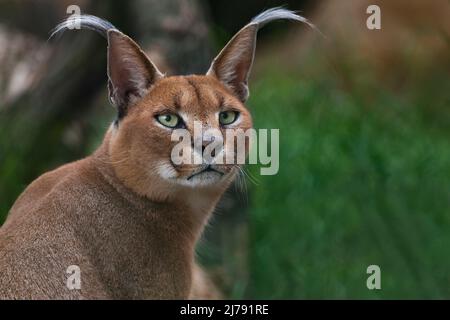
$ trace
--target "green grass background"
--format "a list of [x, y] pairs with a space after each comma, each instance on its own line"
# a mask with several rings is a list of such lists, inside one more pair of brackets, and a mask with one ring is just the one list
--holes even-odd
[[[349, 91], [342, 88], [334, 76], [316, 78], [300, 77], [300, 72], [282, 73], [268, 67], [262, 71], [252, 88], [250, 103], [256, 128], [278, 128], [280, 132], [280, 171], [275, 176], [260, 176], [258, 167], [248, 167], [260, 183], [251, 185], [249, 269], [248, 296], [258, 298], [450, 298], [450, 167], [449, 86], [448, 75], [436, 76], [432, 82], [398, 91], [384, 89], [382, 84], [369, 80], [358, 83]], [[367, 267], [373, 264], [381, 267], [381, 290], [368, 290], [366, 286]]]

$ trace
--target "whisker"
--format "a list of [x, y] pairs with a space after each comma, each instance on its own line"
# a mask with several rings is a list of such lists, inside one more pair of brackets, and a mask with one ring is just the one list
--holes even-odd
[[246, 178], [245, 174], [240, 166], [236, 165], [234, 165], [232, 166], [238, 170], [238, 173], [237, 182], [235, 186], [239, 189], [240, 193], [241, 200], [246, 203], [247, 206], [249, 202], [248, 197], [248, 190], [246, 181], [245, 177]]
[[255, 176], [254, 178], [253, 174], [249, 171], [245, 169], [247, 168], [243, 167], [242, 166], [241, 170], [244, 175], [249, 179], [249, 181], [255, 185], [259, 185], [259, 181]]

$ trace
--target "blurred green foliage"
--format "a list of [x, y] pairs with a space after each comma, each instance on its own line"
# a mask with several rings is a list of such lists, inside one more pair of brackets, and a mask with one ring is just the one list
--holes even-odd
[[[335, 77], [322, 74], [319, 79], [307, 80], [298, 76], [302, 72], [283, 74], [268, 67], [261, 72], [259, 80], [253, 83], [250, 103], [256, 128], [280, 128], [280, 171], [275, 176], [260, 176], [258, 167], [250, 167], [252, 174], [258, 177], [259, 183], [251, 187], [249, 288], [248, 297], [256, 298], [450, 298], [450, 257], [447, 253], [450, 240], [450, 126], [444, 124], [449, 115], [448, 104], [449, 81], [448, 75], [400, 92], [384, 89], [382, 84], [367, 80], [353, 87], [351, 92], [342, 89]], [[371, 264], [380, 265], [382, 290], [368, 290], [366, 286], [366, 268]]]

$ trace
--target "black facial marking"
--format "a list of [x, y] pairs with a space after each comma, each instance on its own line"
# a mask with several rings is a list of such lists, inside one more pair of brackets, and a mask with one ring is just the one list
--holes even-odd
[[200, 90], [197, 85], [193, 80], [189, 79], [187, 79], [188, 83], [192, 86], [197, 97], [199, 102], [200, 102], [202, 98], [201, 97]]
[[124, 106], [120, 106], [122, 107], [118, 107], [117, 114], [117, 120], [115, 121], [119, 121], [122, 120], [125, 116], [127, 112], [127, 108]]
[[219, 102], [218, 106], [220, 107], [218, 108], [223, 108], [225, 103], [225, 99], [222, 94], [221, 94], [217, 92], [215, 92], [215, 95], [217, 99]]
[[176, 111], [182, 110], [181, 109], [181, 98], [182, 92], [178, 92], [178, 93], [174, 95], [173, 105]]

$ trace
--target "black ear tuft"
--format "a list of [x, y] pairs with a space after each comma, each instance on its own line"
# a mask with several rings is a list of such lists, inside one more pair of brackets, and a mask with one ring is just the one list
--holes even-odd
[[249, 95], [248, 84], [248, 80], [253, 62], [255, 53], [257, 33], [260, 27], [274, 20], [281, 19], [286, 19], [300, 21], [312, 26], [306, 19], [289, 10], [281, 8], [274, 8], [263, 12], [257, 16], [248, 24], [237, 33], [222, 50], [214, 60], [207, 74], [214, 76], [227, 86], [243, 103], [247, 100]]
[[118, 120], [126, 115], [129, 105], [135, 102], [145, 94], [153, 83], [164, 76], [149, 59], [137, 44], [130, 38], [118, 30], [109, 22], [95, 16], [89, 15], [81, 15], [79, 16], [72, 16], [61, 23], [52, 31], [50, 38], [60, 34], [69, 29], [73, 30], [74, 26], [95, 31], [108, 39], [108, 84], [109, 96], [111, 103], [118, 109]]

